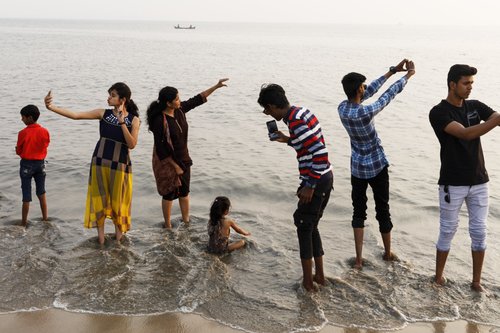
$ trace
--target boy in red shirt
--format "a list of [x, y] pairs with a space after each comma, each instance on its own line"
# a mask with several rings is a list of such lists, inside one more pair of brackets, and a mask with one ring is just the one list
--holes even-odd
[[32, 200], [31, 187], [31, 179], [34, 178], [36, 186], [36, 193], [39, 200], [42, 213], [42, 220], [47, 222], [48, 218], [47, 207], [45, 192], [45, 158], [47, 154], [47, 150], [50, 140], [50, 136], [48, 130], [42, 127], [37, 123], [40, 113], [38, 108], [34, 105], [27, 105], [20, 110], [21, 120], [28, 126], [18, 133], [18, 139], [16, 147], [16, 154], [21, 157], [20, 166], [20, 174], [23, 199], [22, 212], [22, 220], [21, 225], [25, 227], [27, 224], [27, 218], [29, 210], [29, 205]]

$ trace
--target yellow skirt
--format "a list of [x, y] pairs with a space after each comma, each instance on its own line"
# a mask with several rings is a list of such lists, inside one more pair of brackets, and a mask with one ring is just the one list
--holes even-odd
[[103, 224], [106, 218], [110, 218], [123, 234], [130, 229], [131, 223], [131, 211], [133, 180], [130, 163], [119, 163], [104, 159], [94, 156], [92, 160], [89, 181], [84, 220], [84, 226], [87, 228], [94, 228]]

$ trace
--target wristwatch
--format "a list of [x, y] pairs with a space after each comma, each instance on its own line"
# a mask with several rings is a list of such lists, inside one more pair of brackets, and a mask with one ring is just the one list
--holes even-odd
[[389, 71], [393, 74], [397, 73], [397, 68], [395, 66], [391, 66], [389, 69]]

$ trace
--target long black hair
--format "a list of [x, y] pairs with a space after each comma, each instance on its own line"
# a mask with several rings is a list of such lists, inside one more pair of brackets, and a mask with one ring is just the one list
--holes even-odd
[[214, 226], [218, 224], [224, 215], [229, 209], [231, 205], [230, 201], [227, 197], [223, 196], [218, 196], [214, 201], [210, 209], [210, 223]]
[[177, 98], [178, 91], [175, 87], [166, 86], [159, 91], [158, 99], [152, 102], [149, 106], [147, 110], [147, 116], [148, 130], [152, 132], [152, 128], [154, 120], [162, 111], [166, 109], [167, 105], [167, 102], [172, 102]]
[[131, 92], [130, 88], [124, 83], [122, 82], [118, 82], [114, 84], [108, 89], [108, 93], [111, 93], [111, 91], [115, 90], [120, 98], [126, 98], [125, 106], [127, 111], [128, 112], [137, 117], [139, 117], [138, 108], [134, 101], [131, 98]]

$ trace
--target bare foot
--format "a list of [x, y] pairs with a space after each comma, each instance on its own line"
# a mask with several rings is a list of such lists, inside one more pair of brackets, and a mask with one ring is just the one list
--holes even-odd
[[434, 283], [440, 286], [444, 286], [445, 285], [447, 281], [445, 277], [441, 276], [440, 278], [436, 278], [435, 276], [434, 281]]
[[479, 292], [483, 292], [484, 290], [481, 284], [479, 283], [481, 282], [475, 282], [473, 281], [470, 286], [473, 291]]
[[398, 259], [398, 258], [394, 253], [390, 252], [388, 255], [386, 252], [383, 256], [383, 260], [386, 261], [397, 261]]
[[27, 222], [22, 222], [21, 221], [20, 226], [26, 228], [27, 226]]
[[164, 226], [164, 228], [168, 229], [172, 229], [172, 227], [171, 223], [165, 223]]
[[122, 238], [123, 234], [120, 230], [116, 230], [116, 235], [115, 233], [116, 240], [119, 244]]
[[302, 285], [305, 290], [309, 292], [317, 292], [318, 290], [316, 286], [315, 287], [313, 283], [308, 284], [310, 283], [305, 284], [307, 283], [303, 282]]
[[360, 270], [362, 269], [363, 263], [362, 259], [356, 259], [354, 264], [353, 268]]
[[326, 284], [326, 282], [324, 276], [322, 276], [315, 274], [313, 277], [313, 281], [320, 285], [325, 286]]

